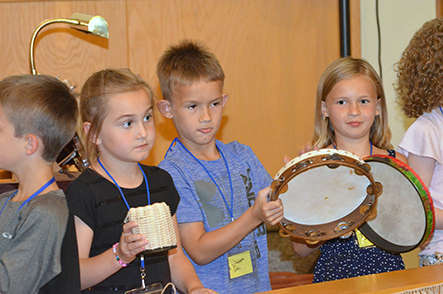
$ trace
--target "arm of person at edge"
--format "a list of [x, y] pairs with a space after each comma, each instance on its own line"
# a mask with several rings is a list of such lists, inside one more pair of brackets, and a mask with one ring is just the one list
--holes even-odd
[[194, 262], [200, 265], [208, 264], [228, 251], [236, 245], [243, 239], [253, 230], [264, 222], [274, 226], [283, 219], [283, 206], [280, 199], [268, 202], [267, 197], [271, 188], [269, 187], [263, 189], [259, 192], [253, 205], [246, 210], [241, 216], [229, 224], [210, 232], [206, 232], [204, 228], [203, 222], [198, 222], [180, 223], [178, 226], [182, 239], [182, 243], [188, 254], [192, 258]]
[[[91, 247], [94, 234], [93, 230], [79, 218], [75, 216], [75, 223], [79, 254], [81, 289], [83, 290], [93, 286], [101, 282], [121, 269], [122, 265], [117, 261], [112, 248], [110, 248], [99, 255], [93, 257], [89, 257]], [[145, 238], [145, 236], [140, 234], [131, 234], [131, 229], [137, 226], [137, 222], [128, 222], [123, 226], [123, 230], [119, 244], [116, 249], [117, 254], [122, 262], [128, 264], [134, 260], [137, 254], [144, 251], [144, 247], [148, 242]]]
[[170, 266], [171, 274], [171, 279], [175, 286], [181, 290], [186, 290], [185, 293], [194, 294], [214, 294], [218, 293], [209, 289], [204, 288], [199, 279], [195, 271], [193, 266], [189, 260], [184, 253], [182, 248], [178, 226], [176, 215], [175, 214], [172, 218], [177, 241], [177, 246], [174, 250], [169, 250], [169, 254], [168, 257]]
[[[425, 185], [429, 187], [432, 179], [436, 162], [433, 158], [419, 156], [412, 153], [409, 153], [408, 159], [409, 165], [420, 177]], [[435, 227], [436, 230], [443, 230], [443, 210], [434, 207]]]
[[409, 165], [408, 160], [402, 153], [396, 152], [396, 159], [397, 159], [408, 165]]
[[305, 240], [293, 238], [291, 236], [291, 243], [293, 251], [300, 257], [304, 257], [308, 256], [312, 253], [318, 249], [325, 243], [324, 241], [313, 244], [307, 244]]

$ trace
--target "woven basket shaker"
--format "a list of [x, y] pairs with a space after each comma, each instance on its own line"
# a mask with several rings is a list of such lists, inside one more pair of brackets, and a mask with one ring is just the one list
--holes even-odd
[[145, 247], [145, 250], [152, 250], [170, 247], [175, 247], [177, 242], [174, 230], [169, 206], [162, 202], [160, 203], [155, 203], [151, 205], [143, 206], [135, 208], [131, 208], [128, 212], [124, 222], [136, 221], [139, 225], [131, 230], [133, 234], [144, 234], [149, 242]]

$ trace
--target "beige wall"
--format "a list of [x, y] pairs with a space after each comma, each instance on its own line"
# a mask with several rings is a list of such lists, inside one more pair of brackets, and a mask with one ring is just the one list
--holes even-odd
[[[436, 17], [436, 0], [390, 0], [388, 1], [379, 1], [379, 11], [381, 31], [381, 49], [383, 80], [384, 88], [386, 93], [389, 118], [389, 123], [393, 134], [392, 143], [396, 146], [413, 120], [407, 119], [396, 101], [396, 95], [393, 86], [397, 79], [394, 69], [394, 65], [400, 58], [402, 53], [407, 46], [414, 33], [423, 25], [423, 23]], [[378, 47], [375, 7], [375, 0], [361, 0], [361, 43], [362, 57], [367, 60], [378, 70]]]
[[[225, 112], [219, 138], [226, 142], [236, 140], [251, 146], [270, 173], [274, 175], [283, 164], [282, 155], [296, 156], [301, 146], [312, 137], [316, 85], [319, 77], [325, 67], [339, 56], [338, 1], [324, 0], [181, 0], [39, 1], [0, 1], [0, 63], [2, 67], [0, 78], [13, 74], [29, 73], [29, 42], [33, 31], [41, 21], [51, 18], [69, 17], [74, 12], [103, 16], [109, 23], [110, 39], [106, 40], [80, 33], [63, 24], [52, 25], [43, 29], [37, 39], [35, 57], [36, 67], [39, 73], [52, 75], [67, 79], [79, 89], [87, 77], [95, 71], [108, 67], [129, 67], [158, 88], [155, 72], [156, 61], [167, 46], [184, 38], [203, 40], [219, 58], [226, 74], [225, 90], [230, 96]], [[146, 163], [156, 164], [161, 160], [170, 142], [176, 136], [171, 122], [158, 118], [156, 145]], [[355, 56], [359, 56], [359, 1], [352, 1], [354, 29], [353, 50]]]
[[[386, 94], [389, 117], [389, 124], [393, 133], [392, 143], [396, 146], [413, 120], [406, 117], [396, 101], [396, 95], [393, 86], [397, 79], [394, 69], [394, 65], [400, 58], [402, 53], [407, 46], [414, 33], [422, 26], [424, 22], [436, 17], [436, 0], [390, 0], [388, 1], [379, 1], [379, 11], [381, 31], [381, 50], [383, 79], [384, 89]], [[367, 60], [378, 70], [378, 47], [375, 7], [375, 0], [361, 0], [361, 42], [362, 57]], [[403, 255], [406, 267], [411, 268], [418, 266], [418, 256], [419, 248]]]

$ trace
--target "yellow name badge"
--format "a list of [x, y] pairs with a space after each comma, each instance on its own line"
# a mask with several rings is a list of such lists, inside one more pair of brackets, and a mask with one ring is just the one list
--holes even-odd
[[230, 276], [230, 280], [253, 272], [253, 268], [251, 258], [250, 251], [246, 251], [241, 253], [230, 256], [228, 256], [228, 260]]
[[356, 235], [358, 244], [360, 248], [362, 248], [371, 247], [376, 246], [369, 240], [357, 229], [358, 230], [355, 230]]

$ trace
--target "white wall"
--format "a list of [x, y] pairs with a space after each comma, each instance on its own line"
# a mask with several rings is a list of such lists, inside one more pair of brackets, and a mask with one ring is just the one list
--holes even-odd
[[[396, 96], [393, 85], [397, 80], [394, 65], [400, 58], [402, 53], [408, 44], [415, 32], [427, 21], [436, 17], [436, 5], [435, 0], [379, 0], [379, 17], [381, 33], [381, 54], [383, 81], [387, 102], [389, 117], [389, 123], [393, 135], [392, 142], [396, 148], [406, 130], [413, 121], [405, 116], [399, 105], [396, 101]], [[376, 0], [361, 0], [361, 36], [362, 58], [366, 59], [379, 73], [378, 54], [378, 40], [376, 18]], [[419, 248], [402, 255], [405, 263], [406, 268], [411, 268], [418, 267], [418, 256]]]
[[[399, 105], [396, 101], [396, 95], [393, 86], [397, 79], [396, 74], [393, 69], [395, 64], [400, 58], [402, 53], [408, 44], [415, 32], [427, 21], [436, 17], [436, 5], [435, 0], [379, 0], [379, 17], [381, 32], [381, 49], [383, 82], [387, 100], [390, 127], [393, 134], [392, 142], [396, 148], [408, 126], [412, 123], [413, 119], [408, 119], [403, 113]], [[378, 72], [378, 42], [376, 18], [376, 0], [361, 0], [361, 36], [362, 58], [367, 60]]]

